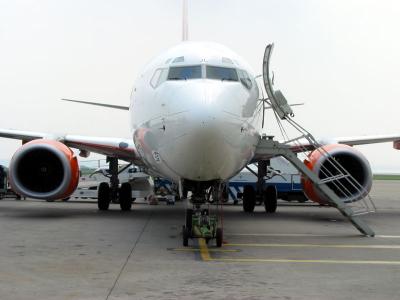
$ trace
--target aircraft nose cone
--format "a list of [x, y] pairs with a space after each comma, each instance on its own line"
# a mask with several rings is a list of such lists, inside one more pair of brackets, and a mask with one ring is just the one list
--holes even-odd
[[214, 179], [221, 178], [225, 168], [229, 163], [229, 151], [223, 138], [219, 133], [218, 128], [210, 125], [210, 122], [203, 122], [199, 120], [200, 125], [189, 133], [175, 140], [175, 148], [179, 151], [172, 155], [171, 156], [174, 167], [179, 174], [180, 177], [195, 180], [205, 181]]
[[[241, 154], [242, 149], [240, 142], [240, 124], [231, 123], [226, 119], [222, 119], [222, 114], [216, 110], [208, 107], [203, 107], [200, 109], [190, 110], [180, 116], [180, 122], [175, 123], [182, 126], [175, 128], [176, 138], [168, 142], [163, 148], [162, 155], [168, 163], [181, 178], [204, 181], [223, 178], [227, 178], [237, 166], [238, 163], [242, 163], [243, 158]], [[169, 127], [167, 123], [167, 128], [171, 128], [172, 124]]]

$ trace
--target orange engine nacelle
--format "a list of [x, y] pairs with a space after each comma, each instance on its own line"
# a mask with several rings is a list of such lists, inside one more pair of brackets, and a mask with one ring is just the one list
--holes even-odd
[[77, 159], [71, 149], [65, 145], [57, 141], [40, 139], [32, 141], [25, 144], [15, 153], [10, 163], [9, 174], [10, 183], [12, 188], [16, 193], [26, 197], [48, 200], [49, 201], [66, 198], [74, 192], [79, 182], [79, 168]]
[[[362, 153], [347, 145], [337, 144], [322, 146], [323, 150], [319, 149], [313, 151], [304, 162], [306, 166], [317, 174], [320, 179], [323, 179], [340, 174], [338, 170], [330, 161], [327, 156], [323, 154], [323, 151], [327, 152], [331, 158], [332, 158], [342, 166], [358, 183], [351, 182], [346, 178], [338, 179], [327, 184], [335, 193], [340, 198], [347, 202], [354, 202], [362, 199], [368, 194], [372, 186], [372, 173], [369, 163]], [[320, 204], [328, 204], [327, 199], [316, 189], [311, 181], [303, 176], [302, 181], [304, 192], [309, 199]]]

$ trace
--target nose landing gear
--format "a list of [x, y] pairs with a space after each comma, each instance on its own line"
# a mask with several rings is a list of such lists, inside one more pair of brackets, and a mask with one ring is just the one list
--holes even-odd
[[222, 213], [222, 206], [220, 205], [221, 197], [216, 198], [216, 211], [214, 214], [210, 214], [210, 203], [207, 208], [201, 208], [206, 202], [206, 189], [201, 188], [199, 194], [199, 189], [193, 191], [192, 197], [190, 200], [194, 207], [186, 210], [185, 224], [182, 229], [183, 245], [185, 247], [189, 245], [189, 239], [203, 238], [207, 243], [211, 240], [216, 240], [216, 247], [221, 247], [223, 242]]

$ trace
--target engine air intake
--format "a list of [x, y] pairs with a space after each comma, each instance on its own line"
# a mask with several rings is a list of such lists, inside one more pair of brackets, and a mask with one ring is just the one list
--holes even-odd
[[79, 169], [77, 160], [72, 150], [60, 142], [48, 140], [36, 140], [23, 145], [15, 154], [10, 165], [10, 182], [12, 187], [15, 192], [23, 196], [48, 200], [54, 200], [63, 198], [68, 196], [75, 190], [79, 180]]

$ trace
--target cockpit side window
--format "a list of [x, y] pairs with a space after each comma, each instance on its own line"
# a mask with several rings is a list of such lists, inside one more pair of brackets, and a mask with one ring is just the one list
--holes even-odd
[[154, 88], [156, 88], [162, 83], [166, 80], [168, 70], [165, 68], [158, 68], [160, 69], [156, 69], [150, 81], [150, 85]]
[[170, 67], [169, 70], [168, 76], [168, 80], [180, 80], [197, 79], [202, 78], [202, 74], [201, 67], [200, 65], [197, 65], [193, 66], [188, 66]]
[[231, 68], [214, 66], [206, 66], [206, 78], [211, 79], [231, 81], [238, 81], [238, 75], [235, 68]]
[[252, 87], [252, 82], [249, 75], [248, 74], [245, 70], [238, 70], [239, 78], [241, 82], [247, 89], [251, 89]]

